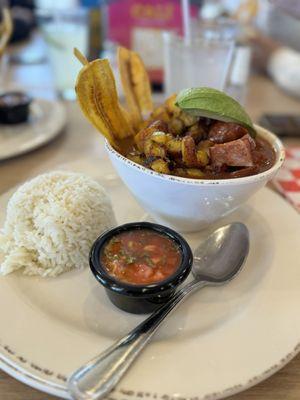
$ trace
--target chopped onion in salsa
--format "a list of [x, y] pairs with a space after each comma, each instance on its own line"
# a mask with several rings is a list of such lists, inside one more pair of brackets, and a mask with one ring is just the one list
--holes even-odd
[[159, 233], [148, 229], [136, 229], [131, 231], [121, 233], [111, 238], [105, 246], [100, 256], [100, 261], [110, 275], [118, 280], [131, 284], [142, 285], [163, 281], [175, 273], [181, 262], [182, 257], [179, 246], [171, 239], [165, 235]]

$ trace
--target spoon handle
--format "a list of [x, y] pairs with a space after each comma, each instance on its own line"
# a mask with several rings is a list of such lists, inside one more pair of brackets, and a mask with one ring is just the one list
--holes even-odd
[[203, 281], [193, 281], [180, 290], [166, 303], [161, 307], [155, 311], [144, 321], [124, 337], [98, 356], [74, 372], [69, 379], [68, 384], [68, 389], [73, 398], [77, 400], [99, 400], [106, 396], [117, 384], [121, 379], [132, 363], [149, 341], [160, 325], [164, 320], [181, 302], [185, 298], [194, 290], [207, 284]]

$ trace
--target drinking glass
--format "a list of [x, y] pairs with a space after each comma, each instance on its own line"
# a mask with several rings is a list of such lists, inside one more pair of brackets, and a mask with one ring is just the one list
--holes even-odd
[[249, 45], [242, 40], [244, 35], [243, 30], [243, 26], [238, 23], [237, 21], [227, 17], [221, 17], [211, 20], [204, 20], [196, 21], [193, 27], [195, 33], [207, 39], [217, 39], [220, 41], [231, 41], [235, 42], [235, 45], [231, 55], [231, 61], [229, 65], [225, 82], [223, 89], [225, 92], [234, 98], [240, 103], [244, 105], [247, 91], [247, 83], [249, 75], [251, 56], [251, 51]]
[[48, 11], [40, 10], [38, 14], [40, 24], [47, 46], [48, 57], [51, 65], [54, 77], [54, 84], [58, 93], [63, 99], [70, 100], [74, 100], [76, 97], [74, 88], [77, 75], [81, 67], [79, 61], [74, 57], [73, 52], [75, 46], [86, 56], [88, 49], [88, 14], [86, 9], [78, 8], [73, 9], [60, 9]]
[[195, 27], [192, 31], [192, 37], [188, 43], [185, 39], [172, 32], [164, 32], [164, 61], [165, 91], [167, 95], [177, 92], [185, 88], [194, 87], [207, 86], [215, 88], [220, 90], [224, 90], [228, 73], [232, 58], [234, 47], [234, 38], [227, 35], [223, 35], [221, 29], [202, 27]]
[[239, 102], [240, 104], [245, 105], [247, 92], [247, 84], [249, 76], [251, 59], [251, 50], [249, 46], [245, 44], [240, 44], [235, 48], [228, 79], [227, 78], [227, 83], [225, 88], [225, 92]]

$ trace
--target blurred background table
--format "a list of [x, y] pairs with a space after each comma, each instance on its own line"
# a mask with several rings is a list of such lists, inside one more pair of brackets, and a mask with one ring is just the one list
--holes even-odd
[[[86, 157], [96, 156], [101, 152], [102, 139], [87, 122], [75, 102], [65, 102], [68, 118], [66, 128], [62, 135], [49, 144], [37, 150], [16, 158], [0, 162], [0, 194], [38, 173], [56, 168], [63, 164]], [[300, 354], [279, 372], [264, 382], [240, 394], [230, 397], [233, 400], [300, 400]], [[294, 112], [300, 114], [300, 101], [285, 94], [272, 83], [267, 77], [259, 75], [253, 75], [250, 80], [247, 99], [247, 109], [255, 122], [265, 112]], [[30, 388], [15, 380], [4, 373], [0, 371], [0, 400], [49, 400], [54, 398]], [[300, 139], [292, 141], [300, 144]]]

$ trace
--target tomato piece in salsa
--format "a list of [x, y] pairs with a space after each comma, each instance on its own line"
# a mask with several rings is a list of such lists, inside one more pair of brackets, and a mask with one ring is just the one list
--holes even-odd
[[100, 261], [110, 275], [118, 280], [132, 284], [141, 285], [145, 285], [165, 280], [175, 273], [181, 262], [182, 256], [179, 246], [171, 239], [165, 235], [159, 233], [148, 229], [137, 229], [130, 231], [121, 233], [111, 238], [105, 246], [100, 256]]

